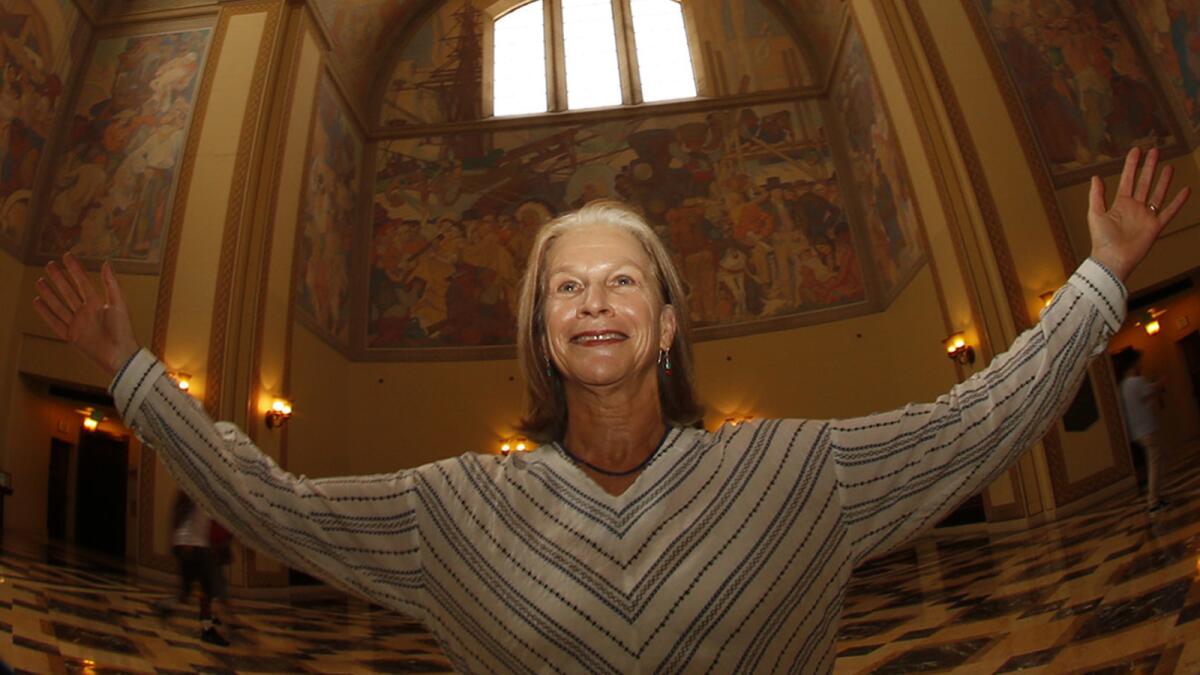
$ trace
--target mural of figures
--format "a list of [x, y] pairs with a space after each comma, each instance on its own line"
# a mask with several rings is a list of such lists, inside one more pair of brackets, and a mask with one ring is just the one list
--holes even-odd
[[1127, 4], [1141, 31], [1145, 35], [1157, 67], [1166, 75], [1171, 95], [1179, 97], [1189, 125], [1194, 133], [1200, 133], [1200, 0], [1140, 0]]
[[786, 0], [795, 17], [796, 23], [801, 26], [805, 36], [812, 44], [812, 54], [820, 66], [827, 68], [839, 41], [848, 6], [847, 0]]
[[389, 37], [384, 32], [389, 27], [396, 26], [405, 12], [412, 10], [413, 3], [408, 0], [317, 0], [316, 4], [329, 29], [338, 63], [344, 66], [345, 81], [356, 100], [366, 99], [379, 62], [387, 48], [382, 42]]
[[640, 210], [666, 241], [687, 281], [692, 318], [700, 328], [741, 325], [866, 301], [857, 250], [846, 221], [819, 108], [814, 101], [568, 126], [477, 134], [471, 143], [454, 136], [396, 140], [379, 144], [373, 213], [368, 324], [368, 348], [459, 347], [512, 344], [520, 276], [537, 227], [555, 215], [601, 197], [619, 198]]
[[98, 41], [85, 72], [69, 129], [67, 150], [55, 168], [48, 214], [38, 234], [36, 254], [54, 258], [68, 251], [85, 258], [111, 258], [153, 264], [160, 262], [177, 174], [211, 29], [207, 28], [142, 36], [108, 38]]
[[850, 26], [835, 79], [831, 100], [845, 126], [854, 180], [863, 203], [873, 257], [888, 291], [893, 291], [924, 258], [918, 235], [918, 222], [910, 190], [910, 184], [898, 145], [857, 26]]
[[[742, 2], [694, 3], [689, 9], [695, 19], [697, 35], [712, 36], [703, 42], [701, 52], [705, 61], [703, 71], [713, 78], [709, 88], [717, 95], [729, 95], [798, 87], [813, 84], [806, 61], [797, 51], [794, 40], [777, 16], [756, 0], [746, 0]], [[697, 63], [697, 72], [702, 70]]]
[[483, 13], [481, 9], [485, 3], [476, 4], [469, 0], [446, 2], [425, 21], [406, 45], [395, 66], [380, 110], [380, 125], [393, 127], [414, 124], [469, 121], [482, 118]]
[[359, 190], [363, 143], [341, 103], [331, 79], [327, 76], [322, 79], [317, 106], [317, 112], [311, 132], [304, 188], [300, 211], [297, 263], [297, 306], [302, 317], [333, 341], [346, 347], [349, 343], [349, 304], [351, 255], [356, 216], [356, 196]]
[[1086, 179], [1087, 168], [1122, 157], [1129, 145], [1153, 143], [1166, 146], [1175, 142], [1146, 71], [1112, 3], [1092, 0], [979, 0], [987, 24], [1020, 93], [1039, 143], [1054, 176], [1069, 174]]
[[37, 1], [31, 0], [0, 0], [0, 61], [3, 65], [0, 74], [0, 239], [15, 249], [23, 243], [33, 198], [32, 190], [58, 110], [65, 104], [64, 85], [76, 56], [71, 53], [72, 38], [80, 24], [78, 11], [70, 0]]

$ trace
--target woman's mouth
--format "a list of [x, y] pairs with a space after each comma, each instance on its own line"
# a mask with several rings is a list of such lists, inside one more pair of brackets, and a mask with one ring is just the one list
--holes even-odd
[[608, 344], [625, 340], [628, 337], [623, 333], [616, 331], [591, 331], [575, 335], [571, 339], [571, 343], [587, 346], [594, 346]]

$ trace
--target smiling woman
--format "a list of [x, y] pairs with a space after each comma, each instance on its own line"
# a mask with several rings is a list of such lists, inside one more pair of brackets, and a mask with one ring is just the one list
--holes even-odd
[[128, 311], [111, 269], [105, 266], [103, 296], [72, 257], [48, 266], [34, 305], [53, 330], [114, 376], [110, 390], [126, 424], [154, 447], [179, 484], [245, 542], [295, 567], [425, 622], [461, 671], [658, 672], [830, 672], [838, 618], [853, 566], [914, 536], [1007, 469], [1053, 423], [1124, 316], [1126, 278], [1188, 197], [1186, 188], [1168, 203], [1169, 167], [1155, 183], [1157, 153], [1152, 150], [1142, 167], [1136, 149], [1129, 153], [1114, 202], [1106, 208], [1103, 182], [1093, 179], [1088, 218], [1093, 252], [1044, 309], [1040, 321], [983, 370], [933, 402], [849, 420], [760, 420], [710, 432], [690, 426], [700, 413], [692, 392], [685, 291], [664, 247], [637, 211], [612, 202], [593, 203], [548, 223], [534, 245], [521, 296], [519, 352], [532, 399], [527, 429], [544, 442], [531, 452], [484, 456], [471, 454], [384, 475], [312, 480], [283, 471], [235, 426], [215, 422], [170, 380], [160, 360], [134, 342]]

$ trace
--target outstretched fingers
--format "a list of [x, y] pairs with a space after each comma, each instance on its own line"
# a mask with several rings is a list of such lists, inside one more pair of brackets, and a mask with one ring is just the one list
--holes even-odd
[[1105, 195], [1106, 189], [1102, 179], [1098, 176], [1092, 176], [1089, 194], [1089, 209], [1092, 214], [1099, 215], [1103, 214], [1106, 210]]
[[79, 292], [81, 298], [86, 302], [96, 299], [96, 293], [92, 283], [83, 268], [74, 256], [68, 253], [63, 256], [63, 262], [71, 281]]
[[1133, 196], [1136, 201], [1144, 202], [1149, 195], [1152, 182], [1154, 180], [1158, 162], [1159, 154], [1157, 148], [1153, 148], [1146, 155], [1145, 161], [1141, 167]]
[[68, 340], [69, 326], [63, 321], [59, 317], [48, 305], [47, 301], [40, 297], [36, 297], [33, 303], [35, 310], [43, 320], [60, 339]]
[[1159, 220], [1164, 228], [1182, 208], [1190, 195], [1190, 187], [1184, 187], [1167, 206], [1158, 212]]
[[1117, 192], [1118, 196], [1133, 196], [1133, 190], [1141, 153], [1140, 149], [1135, 146], [1127, 153], [1120, 179]]
[[124, 311], [125, 307], [124, 297], [110, 264], [107, 261], [102, 265], [101, 276], [104, 287], [106, 304]]
[[49, 262], [46, 267], [46, 279], [50, 287], [58, 298], [60, 298], [72, 315], [83, 305], [83, 298], [73, 284], [64, 273], [61, 267], [54, 262]]

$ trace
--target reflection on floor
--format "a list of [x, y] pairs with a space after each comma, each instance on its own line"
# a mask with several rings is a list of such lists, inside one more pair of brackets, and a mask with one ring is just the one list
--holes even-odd
[[[952, 670], [973, 673], [1041, 672], [1096, 673], [1200, 673], [1200, 511], [1200, 468], [1176, 476], [1166, 487], [1172, 506], [1151, 518], [1131, 494], [1091, 511], [1033, 531], [1005, 536], [966, 536], [925, 540], [866, 565], [857, 572], [843, 616], [836, 669], [838, 673], [904, 673]], [[223, 627], [233, 645], [217, 649], [199, 641], [195, 610], [161, 624], [150, 604], [169, 589], [128, 575], [124, 569], [64, 547], [23, 545], [8, 538], [0, 557], [0, 656], [19, 673], [442, 672], [450, 670], [432, 637], [419, 624], [351, 598], [280, 601], [234, 600], [234, 625]]]

